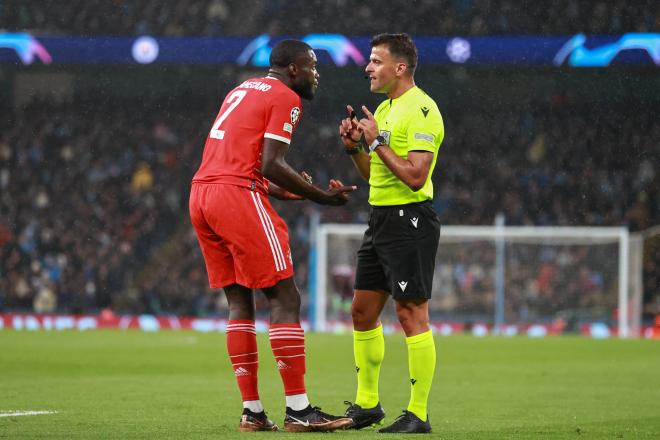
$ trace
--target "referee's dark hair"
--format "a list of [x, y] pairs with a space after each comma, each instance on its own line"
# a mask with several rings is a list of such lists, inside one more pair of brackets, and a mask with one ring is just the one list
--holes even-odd
[[417, 49], [411, 37], [406, 33], [382, 33], [372, 37], [370, 44], [372, 48], [381, 45], [386, 45], [393, 56], [404, 60], [412, 76], [417, 65], [418, 57]]
[[298, 40], [288, 39], [277, 43], [271, 52], [269, 60], [271, 67], [285, 67], [292, 63], [294, 63], [302, 56], [307, 55], [309, 50], [312, 50], [311, 46], [304, 42]]

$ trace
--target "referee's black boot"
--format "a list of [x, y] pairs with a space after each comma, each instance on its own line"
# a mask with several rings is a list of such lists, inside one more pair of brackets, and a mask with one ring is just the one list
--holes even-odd
[[412, 412], [404, 410], [402, 415], [399, 416], [391, 425], [381, 429], [377, 432], [382, 433], [431, 433], [431, 428], [427, 415], [427, 421], [423, 421]]
[[345, 404], [349, 405], [345, 413], [345, 416], [352, 419], [353, 423], [347, 429], [354, 429], [358, 430], [372, 425], [377, 424], [383, 420], [385, 416], [385, 414], [379, 402], [374, 408], [366, 409], [362, 408], [360, 405], [354, 404], [348, 401], [344, 401]]

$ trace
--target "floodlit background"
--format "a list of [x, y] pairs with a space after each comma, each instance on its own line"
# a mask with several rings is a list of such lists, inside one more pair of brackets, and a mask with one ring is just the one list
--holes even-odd
[[[363, 74], [371, 36], [381, 32], [409, 32], [421, 53], [415, 82], [439, 103], [447, 131], [434, 173], [435, 207], [444, 223], [430, 306], [439, 362], [428, 408], [434, 439], [660, 439], [660, 383], [658, 379], [660, 316], [660, 3], [656, 0], [263, 0], [0, 0], [0, 438], [125, 439], [239, 438], [240, 397], [224, 348], [227, 305], [221, 291], [209, 289], [202, 258], [189, 222], [187, 206], [190, 180], [200, 161], [204, 142], [224, 95], [243, 79], [264, 75], [270, 48], [285, 36], [303, 39], [317, 50], [321, 84], [314, 102], [304, 102], [302, 123], [293, 140], [287, 160], [323, 186], [332, 177], [360, 187], [344, 208], [322, 207], [306, 201], [274, 204], [289, 226], [296, 281], [302, 293], [306, 328], [337, 333], [306, 332], [307, 384], [311, 401], [331, 413], [342, 414], [355, 392], [350, 312], [356, 249], [368, 215], [368, 185], [359, 179], [336, 134], [347, 103], [375, 108], [384, 97], [371, 94]], [[404, 339], [389, 309], [385, 310], [386, 355], [381, 374], [381, 399], [389, 424], [407, 404], [409, 389]], [[284, 414], [281, 385], [264, 330], [268, 327], [264, 298], [259, 294], [260, 394], [270, 417], [280, 425]], [[337, 438], [381, 438], [374, 430], [335, 432]]]
[[[623, 304], [635, 334], [647, 334], [660, 310], [660, 235], [660, 176], [660, 4], [655, 1], [555, 1], [471, 0], [367, 2], [329, 1], [51, 1], [1, 0], [0, 11], [0, 311], [65, 314], [166, 315], [225, 318], [227, 305], [220, 291], [208, 289], [203, 262], [186, 214], [188, 191], [210, 125], [226, 92], [246, 77], [263, 75], [270, 47], [285, 35], [304, 39], [315, 47], [320, 59], [320, 87], [315, 101], [304, 103], [304, 116], [287, 159], [297, 168], [307, 170], [321, 186], [334, 176], [360, 188], [346, 207], [328, 209], [309, 202], [275, 203], [289, 226], [296, 278], [312, 326], [322, 297], [327, 318], [341, 323], [348, 319], [356, 244], [330, 236], [332, 251], [326, 268], [327, 285], [318, 286], [313, 225], [319, 223], [366, 223], [368, 185], [361, 181], [342, 149], [336, 128], [347, 103], [375, 108], [383, 97], [370, 94], [361, 72], [369, 55], [369, 39], [374, 33], [405, 31], [413, 36], [421, 51], [416, 83], [436, 100], [444, 117], [446, 134], [434, 176], [435, 206], [446, 226], [492, 226], [500, 213], [507, 226], [626, 227], [632, 241], [628, 259], [621, 253], [620, 240], [584, 244], [541, 238], [505, 243], [504, 259], [498, 260], [494, 238], [443, 244], [437, 264], [432, 313], [435, 323], [450, 322], [456, 331], [497, 324], [521, 326], [541, 324], [548, 330], [578, 332], [597, 322], [616, 333]], [[624, 260], [629, 284], [621, 298], [619, 263]], [[498, 289], [498, 270], [504, 278]]]

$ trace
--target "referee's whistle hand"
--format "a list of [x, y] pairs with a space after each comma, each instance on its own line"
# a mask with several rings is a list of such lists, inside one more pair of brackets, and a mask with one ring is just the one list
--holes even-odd
[[363, 112], [367, 117], [367, 119], [371, 120], [375, 120], [374, 116], [373, 115], [367, 107], [363, 105], [362, 108]]
[[361, 119], [358, 124], [358, 129], [362, 130], [364, 134], [367, 144], [371, 144], [374, 140], [379, 134], [378, 125], [373, 115], [366, 106], [362, 106], [362, 110], [366, 116], [366, 118]]
[[346, 107], [348, 112], [350, 121], [353, 123], [355, 129], [356, 125], [357, 127], [358, 120], [357, 115], [352, 106], [351, 105], [347, 105]]
[[361, 132], [357, 127], [357, 119], [353, 120], [349, 118], [346, 118], [341, 121], [339, 128], [340, 136], [345, 147], [350, 148], [354, 148], [358, 146], [360, 141], [361, 136]]

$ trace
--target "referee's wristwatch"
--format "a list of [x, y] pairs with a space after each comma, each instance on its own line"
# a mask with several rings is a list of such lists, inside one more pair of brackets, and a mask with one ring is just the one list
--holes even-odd
[[375, 139], [369, 146], [369, 152], [372, 152], [378, 147], [386, 144], [386, 140], [382, 135], [378, 135]]

